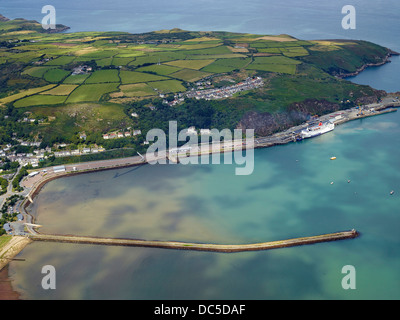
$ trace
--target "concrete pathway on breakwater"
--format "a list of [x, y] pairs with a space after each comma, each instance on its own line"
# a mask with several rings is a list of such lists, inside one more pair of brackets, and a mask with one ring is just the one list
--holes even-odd
[[314, 236], [297, 238], [285, 240], [260, 243], [250, 244], [227, 245], [219, 244], [210, 244], [192, 243], [169, 241], [161, 241], [126, 239], [91, 237], [63, 235], [32, 234], [27, 237], [31, 240], [36, 241], [64, 242], [71, 243], [119, 246], [145, 247], [171, 249], [219, 252], [230, 253], [234, 252], [257, 251], [273, 249], [296, 246], [349, 239], [357, 238], [360, 234], [354, 230]]

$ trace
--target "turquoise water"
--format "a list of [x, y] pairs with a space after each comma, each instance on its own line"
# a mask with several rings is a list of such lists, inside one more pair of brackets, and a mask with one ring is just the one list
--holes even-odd
[[[400, 195], [399, 163], [400, 113], [394, 113], [346, 123], [330, 133], [307, 141], [255, 151], [255, 172], [249, 176], [234, 176], [234, 166], [224, 165], [172, 166], [164, 165], [122, 169], [61, 179], [49, 183], [40, 194], [33, 207], [45, 232], [100, 235], [149, 239], [225, 243], [248, 243], [319, 234], [356, 228], [362, 236], [352, 240], [268, 251], [231, 254], [65, 244], [33, 243], [19, 255], [27, 261], [10, 263], [10, 273], [15, 287], [24, 298], [43, 299], [400, 299], [399, 213]], [[65, 2], [54, 0], [60, 22], [72, 26], [72, 31], [91, 30], [118, 30], [136, 32], [177, 27], [193, 30], [222, 30], [271, 34], [287, 33], [305, 39], [330, 38], [350, 38], [370, 40], [399, 51], [399, 1], [353, 1], [358, 13], [357, 30], [345, 31], [340, 26], [342, 5], [331, 1], [287, 1], [283, 4], [254, 0], [250, 3], [241, 1], [198, 2], [182, 1], [114, 1], [112, 5], [107, 1]], [[389, 91], [398, 91], [399, 59], [394, 58], [393, 63], [379, 68], [372, 68], [351, 80]], [[24, 0], [1, 4], [0, 12], [12, 18], [21, 16], [41, 20], [39, 4]], [[49, 264], [55, 266], [57, 273], [57, 290], [47, 292], [41, 288], [41, 267]], [[341, 268], [351, 264], [356, 268], [357, 290], [343, 290]]]
[[[135, 248], [106, 247], [83, 245], [40, 243], [29, 245], [20, 255], [26, 262], [12, 263], [10, 271], [15, 287], [23, 292], [23, 297], [41, 299], [274, 299], [400, 299], [399, 273], [400, 261], [399, 248], [400, 160], [400, 113], [394, 113], [356, 121], [339, 126], [334, 132], [306, 141], [257, 151], [255, 155], [255, 170], [252, 176], [234, 176], [234, 166], [226, 165], [201, 166], [163, 165], [122, 169], [72, 177], [51, 182], [41, 192], [36, 202], [38, 222], [44, 225], [43, 232], [101, 235], [150, 239], [224, 243], [248, 243], [327, 233], [355, 228], [362, 233], [357, 239], [270, 251], [230, 254]], [[41, 289], [41, 267], [48, 264], [55, 265], [57, 272], [57, 289], [51, 292]], [[357, 289], [348, 291], [341, 288], [342, 268], [346, 265], [354, 265], [357, 273]], [[395, 189], [395, 195], [388, 194]], [[333, 155], [338, 159], [331, 161]]]

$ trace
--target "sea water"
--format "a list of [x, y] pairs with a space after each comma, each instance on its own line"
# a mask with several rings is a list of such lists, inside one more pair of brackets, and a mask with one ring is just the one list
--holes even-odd
[[[269, 241], [355, 229], [361, 232], [361, 236], [356, 239], [267, 251], [227, 254], [126, 247], [109, 247], [53, 243], [34, 243], [25, 248], [20, 256], [27, 262], [12, 262], [10, 270], [16, 288], [22, 292], [24, 298], [91, 299], [115, 298], [122, 299], [369, 299], [396, 299], [400, 297], [399, 213], [400, 195], [399, 146], [400, 140], [400, 113], [394, 113], [350, 122], [339, 126], [331, 133], [299, 143], [259, 150], [255, 153], [255, 172], [249, 176], [235, 176], [232, 165], [149, 165], [81, 175], [53, 181], [47, 184], [36, 199], [32, 209], [43, 228], [42, 232], [69, 234], [234, 244]], [[44, 291], [41, 287], [41, 268], [45, 265], [53, 265], [57, 271], [57, 290]], [[341, 281], [344, 276], [341, 271], [345, 265], [355, 266], [357, 273], [357, 290], [342, 289]]]
[[[249, 176], [235, 176], [233, 165], [150, 165], [75, 176], [49, 182], [38, 196], [32, 209], [45, 232], [134, 238], [236, 244], [276, 240], [327, 233], [355, 228], [362, 234], [356, 239], [267, 251], [226, 254], [142, 248], [110, 247], [54, 243], [34, 243], [26, 247], [20, 255], [26, 261], [10, 263], [10, 273], [14, 286], [24, 298], [43, 299], [400, 299], [399, 211], [400, 179], [399, 165], [400, 114], [396, 112], [343, 124], [328, 134], [305, 141], [255, 151], [255, 172]], [[221, 30], [270, 34], [288, 33], [303, 39], [330, 38], [350, 38], [370, 40], [399, 51], [397, 39], [399, 29], [397, 1], [385, 1], [385, 5], [371, 1], [354, 1], [358, 14], [357, 30], [346, 31], [340, 28], [341, 7], [333, 2], [319, 1], [289, 1], [279, 5], [270, 1], [229, 2], [230, 6], [224, 6], [224, 1], [195, 3], [188, 1], [151, 2], [117, 1], [107, 6], [106, 1], [66, 3], [54, 0], [60, 22], [73, 27], [71, 31], [92, 30], [116, 30], [139, 32], [176, 27], [193, 30]], [[395, 58], [392, 64], [367, 70], [370, 75], [365, 82], [379, 89], [399, 92], [397, 74], [392, 71], [400, 65]], [[20, 16], [39, 19], [41, 14], [34, 14], [36, 5], [20, 0], [2, 5], [1, 13], [12, 18]], [[57, 271], [57, 290], [42, 290], [43, 265], [53, 265]], [[356, 271], [357, 286], [355, 290], [344, 290], [341, 284], [343, 278], [342, 267], [352, 264]], [[363, 77], [357, 77], [351, 81], [364, 82]], [[386, 79], [386, 84], [376, 79]]]

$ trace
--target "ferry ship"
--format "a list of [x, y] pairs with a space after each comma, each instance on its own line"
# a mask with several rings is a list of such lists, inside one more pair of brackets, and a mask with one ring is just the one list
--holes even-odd
[[325, 123], [320, 122], [318, 125], [311, 126], [306, 129], [302, 130], [300, 134], [303, 139], [314, 137], [331, 131], [334, 130], [335, 126], [334, 123], [329, 122], [325, 122]]

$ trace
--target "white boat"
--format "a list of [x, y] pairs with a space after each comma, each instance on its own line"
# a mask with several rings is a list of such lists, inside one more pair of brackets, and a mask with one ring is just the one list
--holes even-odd
[[321, 123], [323, 122], [321, 122], [317, 125], [311, 126], [301, 131], [301, 137], [304, 139], [314, 137], [331, 131], [334, 130], [335, 126], [334, 123], [328, 122]]

